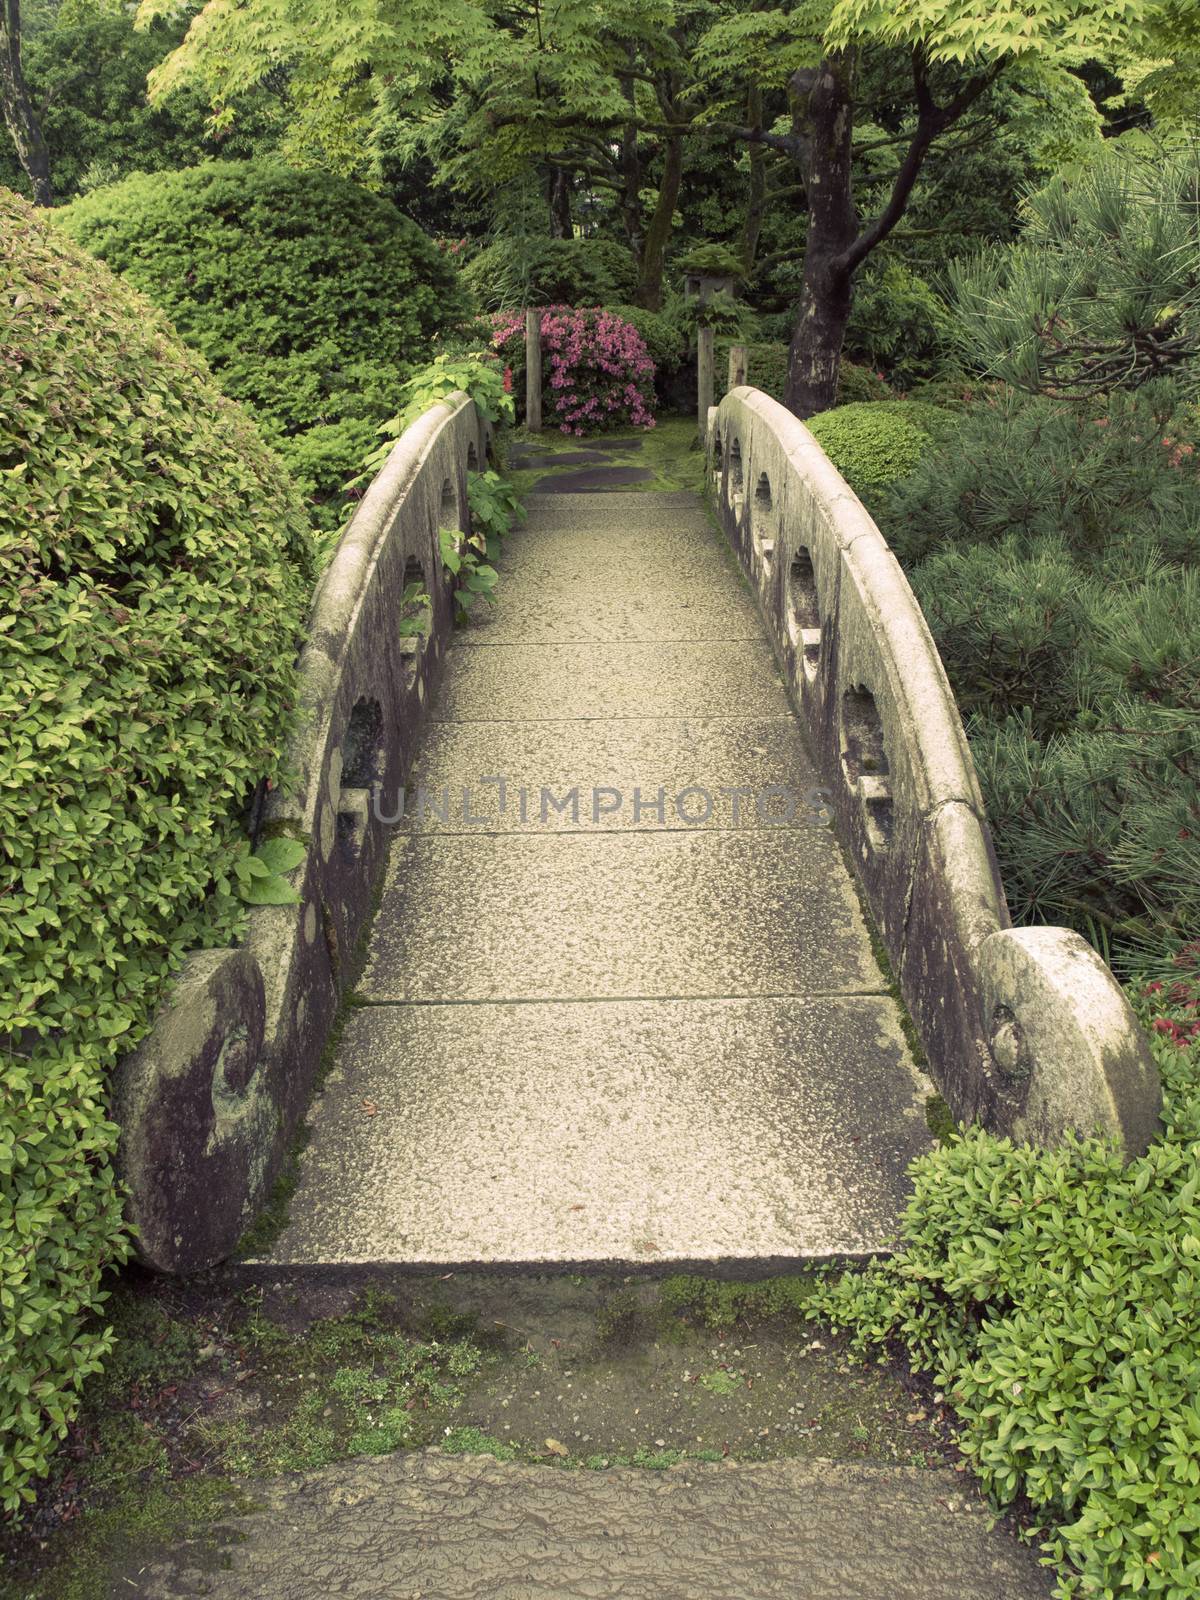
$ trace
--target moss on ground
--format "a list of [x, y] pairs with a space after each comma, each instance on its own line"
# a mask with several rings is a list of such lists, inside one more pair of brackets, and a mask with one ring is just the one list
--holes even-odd
[[[625, 448], [608, 446], [603, 435], [579, 438], [550, 430], [531, 436], [521, 429], [513, 435], [512, 446], [535, 446], [546, 453], [545, 462], [509, 473], [510, 479], [522, 497], [536, 491], [559, 470], [553, 467], [553, 456], [593, 449], [603, 451], [605, 466], [645, 468], [653, 475], [646, 481], [622, 486], [623, 492], [704, 492], [705, 456], [698, 443], [695, 417], [666, 416], [658, 419], [653, 429], [637, 431], [635, 445]], [[635, 430], [625, 430], [617, 437], [634, 438]]]
[[743, 1283], [679, 1276], [653, 1281], [579, 1277], [393, 1276], [384, 1284], [258, 1285], [221, 1273], [181, 1284], [130, 1271], [117, 1284], [108, 1310], [118, 1341], [107, 1370], [91, 1390], [35, 1508], [0, 1541], [0, 1600], [102, 1600], [125, 1592], [146, 1555], [188, 1536], [205, 1548], [205, 1527], [253, 1506], [255, 1480], [359, 1455], [430, 1446], [573, 1471], [625, 1465], [657, 1471], [681, 1460], [807, 1455], [914, 1464], [942, 1460], [950, 1449], [946, 1411], [904, 1371], [852, 1362], [842, 1344], [807, 1319], [810, 1275]]

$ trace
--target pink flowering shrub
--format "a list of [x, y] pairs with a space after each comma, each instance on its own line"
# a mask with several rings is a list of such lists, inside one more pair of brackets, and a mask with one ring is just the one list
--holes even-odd
[[[565, 433], [578, 435], [629, 426], [653, 428], [653, 406], [655, 366], [637, 329], [617, 315], [604, 309], [553, 306], [543, 309], [541, 320], [543, 368], [543, 414]], [[507, 312], [492, 317], [493, 341], [502, 360], [518, 370], [524, 367], [524, 312]]]

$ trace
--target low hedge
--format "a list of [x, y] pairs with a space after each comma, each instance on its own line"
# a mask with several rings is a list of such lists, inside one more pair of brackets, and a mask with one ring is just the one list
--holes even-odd
[[172, 172], [135, 175], [76, 201], [55, 214], [72, 237], [123, 275], [168, 313], [183, 339], [203, 354], [226, 393], [246, 404], [307, 493], [340, 520], [342, 487], [357, 469], [374, 426], [395, 411], [398, 387], [408, 371], [428, 358], [430, 342], [464, 316], [467, 304], [453, 261], [389, 202], [340, 177], [314, 171], [297, 172], [272, 160], [216, 162]]
[[28, 1497], [110, 1341], [93, 1314], [102, 1303], [101, 1272], [127, 1250], [111, 1162], [117, 1132], [106, 1115], [106, 1080], [114, 1064], [145, 1032], [170, 977], [188, 951], [236, 936], [243, 914], [231, 882], [234, 861], [249, 848], [242, 821], [248, 799], [279, 759], [293, 697], [295, 644], [310, 588], [308, 519], [281, 465], [151, 304], [68, 241], [47, 216], [0, 189], [0, 359], [6, 399], [0, 410], [0, 719], [0, 842], [5, 900], [0, 932], [0, 1504], [11, 1511]]
[[810, 419], [806, 425], [854, 490], [869, 501], [873, 492], [909, 475], [932, 446], [948, 419], [939, 408], [908, 401], [857, 402], [833, 408]]

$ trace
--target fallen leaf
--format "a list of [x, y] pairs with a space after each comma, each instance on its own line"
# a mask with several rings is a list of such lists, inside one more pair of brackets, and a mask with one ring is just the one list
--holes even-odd
[[551, 1454], [562, 1457], [566, 1457], [570, 1454], [568, 1448], [558, 1440], [552, 1438], [548, 1438], [544, 1441], [545, 1449]]

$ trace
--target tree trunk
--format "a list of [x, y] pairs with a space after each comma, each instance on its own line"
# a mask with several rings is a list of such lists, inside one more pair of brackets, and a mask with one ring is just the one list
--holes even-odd
[[858, 220], [853, 198], [851, 175], [854, 60], [849, 52], [835, 52], [826, 57], [815, 71], [797, 73], [793, 79], [794, 119], [806, 158], [805, 184], [808, 200], [808, 224], [802, 289], [791, 343], [784, 402], [802, 420], [835, 405], [842, 346], [851, 308], [853, 268], [845, 260], [857, 236]]
[[21, 58], [21, 25], [19, 0], [0, 0], [0, 106], [14, 143], [19, 161], [29, 180], [35, 205], [49, 207], [53, 202], [49, 154], [34, 112], [24, 77]]
[[551, 225], [551, 237], [558, 239], [567, 239], [573, 236], [570, 177], [567, 171], [554, 164], [549, 170], [548, 195]]
[[638, 149], [638, 129], [631, 123], [626, 125], [622, 135], [620, 157], [620, 212], [627, 243], [630, 249], [635, 269], [640, 271], [641, 254], [644, 244], [640, 195], [641, 183], [641, 167]]
[[664, 168], [656, 205], [647, 230], [640, 266], [637, 303], [649, 310], [658, 311], [661, 307], [666, 253], [673, 226], [673, 219], [681, 184], [683, 168], [683, 142], [680, 134], [667, 135], [664, 151]]
[[[746, 213], [741, 244], [741, 255], [743, 270], [748, 281], [752, 275], [764, 218], [766, 198], [766, 151], [761, 143], [752, 140], [747, 146], [749, 166], [749, 181]], [[747, 119], [749, 127], [754, 130], [761, 129], [763, 114], [762, 91], [754, 84], [748, 94]]]

